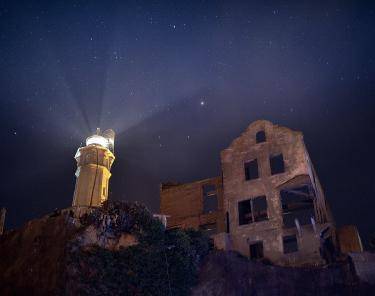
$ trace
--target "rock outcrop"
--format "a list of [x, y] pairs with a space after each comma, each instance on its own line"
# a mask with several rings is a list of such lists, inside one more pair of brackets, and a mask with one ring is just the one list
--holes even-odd
[[31, 221], [16, 229], [3, 233], [0, 237], [0, 290], [2, 295], [53, 295], [63, 284], [64, 273], [66, 269], [66, 249], [69, 240], [78, 234], [79, 228], [78, 221], [68, 216], [60, 216], [52, 218], [46, 217]]
[[65, 277], [67, 265], [66, 251], [70, 244], [79, 241], [80, 246], [85, 249], [90, 249], [94, 243], [111, 250], [119, 249], [120, 246], [127, 247], [138, 243], [135, 237], [129, 234], [123, 233], [117, 236], [110, 233], [101, 234], [99, 230], [92, 225], [86, 227], [81, 225], [79, 221], [67, 215], [52, 217], [47, 216], [40, 219], [33, 220], [16, 229], [3, 233], [0, 237], [0, 295], [53, 295], [60, 291], [64, 291]]
[[[64, 295], [67, 271], [67, 251], [70, 245], [78, 241], [81, 247], [88, 248], [95, 243], [112, 250], [118, 249], [120, 245], [125, 247], [138, 243], [134, 237], [125, 233], [116, 235], [108, 234], [103, 237], [93, 225], [83, 226], [76, 219], [64, 215], [52, 218], [46, 217], [31, 221], [16, 229], [3, 233], [0, 237], [0, 295]], [[203, 259], [198, 270], [198, 285], [191, 290], [194, 296], [208, 296], [291, 295], [375, 295], [375, 286], [358, 282], [348, 261], [336, 268], [314, 269], [307, 270], [274, 266], [248, 260], [240, 257], [235, 253], [216, 250], [212, 250]]]
[[217, 250], [212, 250], [208, 255], [203, 258], [201, 265], [198, 271], [198, 280], [199, 284], [193, 288], [192, 296], [232, 296], [271, 295], [306, 295], [310, 296], [317, 295], [335, 295], [339, 296], [350, 295], [375, 295], [375, 286], [358, 282], [351, 271], [349, 262], [342, 262], [341, 267], [318, 269], [304, 269], [276, 266], [271, 266], [260, 262], [252, 261], [239, 257], [236, 253]]

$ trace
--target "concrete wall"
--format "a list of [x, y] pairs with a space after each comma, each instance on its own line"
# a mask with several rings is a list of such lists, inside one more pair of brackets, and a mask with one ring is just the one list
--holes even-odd
[[360, 282], [366, 282], [375, 285], [375, 253], [371, 253], [360, 252], [356, 253], [348, 253], [348, 256], [351, 258], [354, 265], [355, 271], [357, 277]]
[[[223, 212], [223, 200], [222, 177], [218, 175], [218, 177], [206, 179], [204, 180], [181, 185], [178, 181], [173, 181], [165, 183], [161, 183], [159, 188], [160, 192], [160, 214], [172, 216], [167, 218], [167, 228], [173, 228], [177, 227], [186, 228], [192, 227], [197, 230], [203, 226], [209, 224], [216, 223], [218, 232], [225, 232]], [[217, 193], [217, 210], [206, 214], [204, 212], [204, 186], [215, 185]]]
[[[280, 194], [281, 189], [297, 187], [301, 185], [306, 185], [312, 188], [318, 186], [317, 180], [310, 180], [315, 173], [310, 163], [303, 141], [302, 133], [293, 131], [288, 128], [275, 126], [270, 122], [262, 120], [252, 123], [241, 137], [235, 139], [229, 147], [222, 151], [222, 161], [224, 196], [224, 213], [228, 212], [230, 229], [229, 235], [232, 249], [237, 250], [246, 256], [250, 255], [249, 243], [263, 242], [264, 257], [268, 257], [273, 262], [284, 265], [296, 265], [297, 262], [301, 263], [317, 261], [321, 261], [320, 249], [321, 241], [319, 236], [321, 231], [331, 222], [327, 210], [321, 188], [313, 190], [315, 221], [320, 222], [319, 215], [317, 209], [327, 217], [324, 225], [317, 224], [317, 234], [311, 225], [301, 226], [302, 236], [300, 236], [296, 227], [286, 228], [283, 223], [283, 212]], [[267, 220], [243, 225], [239, 224], [239, 202], [260, 196], [266, 196], [267, 204]], [[283, 154], [284, 166], [284, 172], [272, 175], [270, 165], [270, 156], [279, 153]], [[257, 159], [259, 178], [252, 180], [245, 180], [244, 163]], [[298, 251], [284, 255], [283, 236], [296, 235]], [[266, 141], [261, 143], [256, 143], [256, 135], [257, 131], [265, 131]]]
[[230, 240], [227, 234], [228, 233], [222, 232], [220, 233], [211, 235], [211, 238], [213, 238], [215, 248], [219, 250], [223, 250], [227, 251], [231, 250], [231, 245]]
[[362, 252], [363, 250], [362, 243], [358, 233], [357, 228], [355, 225], [348, 225], [340, 227], [339, 227], [337, 231], [340, 249], [340, 250], [342, 254], [346, 254], [350, 252]]

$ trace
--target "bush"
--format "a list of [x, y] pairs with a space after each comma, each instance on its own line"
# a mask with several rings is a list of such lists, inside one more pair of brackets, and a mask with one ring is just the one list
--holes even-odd
[[57, 210], [57, 208], [55, 208], [55, 210], [50, 214], [49, 215], [50, 218], [53, 217], [61, 216], [62, 215], [61, 211]]
[[78, 247], [70, 247], [67, 252], [69, 265], [68, 270], [68, 276], [65, 295], [158, 295], [162, 296], [169, 295], [190, 295], [190, 289], [196, 282], [196, 270], [199, 258], [208, 252], [209, 240], [202, 232], [196, 232], [192, 229], [186, 230], [176, 230], [164, 231], [164, 227], [158, 219], [153, 218], [151, 213], [141, 204], [122, 201], [106, 201], [101, 209], [85, 217], [85, 222], [93, 224], [99, 228], [104, 226], [102, 221], [106, 221], [103, 231], [118, 232], [129, 232], [138, 238], [140, 244], [115, 251], [110, 251], [97, 245], [90, 251], [85, 251]]

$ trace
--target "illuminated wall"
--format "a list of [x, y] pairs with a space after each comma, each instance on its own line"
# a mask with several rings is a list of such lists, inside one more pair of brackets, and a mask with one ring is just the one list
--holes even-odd
[[86, 141], [89, 145], [79, 148], [75, 156], [76, 160], [77, 160], [76, 183], [72, 206], [100, 206], [102, 202], [108, 199], [108, 191], [109, 179], [111, 175], [110, 170], [113, 162], [115, 158], [112, 152], [106, 147], [104, 147], [94, 141], [90, 141]]

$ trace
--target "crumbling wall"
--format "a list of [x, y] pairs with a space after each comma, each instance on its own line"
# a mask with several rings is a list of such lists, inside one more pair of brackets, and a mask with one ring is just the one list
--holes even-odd
[[[222, 170], [223, 176], [182, 185], [177, 181], [160, 184], [161, 214], [172, 216], [168, 220], [168, 227], [192, 227], [207, 230], [215, 223], [217, 233], [226, 231], [226, 236], [216, 236], [218, 246], [223, 249], [235, 250], [250, 258], [260, 259], [266, 257], [276, 264], [294, 266], [321, 265], [335, 261], [339, 252], [335, 221], [304, 143], [302, 133], [285, 127], [279, 127], [266, 120], [260, 120], [251, 124], [243, 134], [232, 142], [229, 147], [221, 152]], [[204, 204], [205, 186], [215, 182], [217, 188], [218, 204], [217, 210], [206, 213]]]
[[[293, 131], [288, 128], [275, 126], [271, 122], [260, 120], [251, 124], [242, 136], [234, 140], [228, 148], [222, 151], [222, 163], [224, 195], [224, 211], [229, 230], [229, 234], [232, 249], [240, 251], [244, 255], [250, 257], [267, 257], [275, 263], [286, 265], [300, 265], [305, 263], [322, 264], [320, 250], [324, 242], [320, 237], [322, 232], [330, 226], [330, 233], [334, 228], [334, 223], [329, 215], [324, 196], [312, 166], [304, 145], [302, 133]], [[304, 208], [309, 209], [314, 219], [307, 218], [307, 225], [301, 225], [287, 226], [285, 220], [291, 214], [298, 211], [302, 212]], [[297, 195], [305, 198], [285, 204], [281, 192], [291, 195]], [[323, 222], [319, 215], [325, 217]], [[259, 133], [264, 136], [259, 138]]]
[[375, 286], [375, 253], [371, 253], [360, 252], [356, 253], [348, 253], [348, 255], [351, 259], [352, 263], [354, 266], [355, 275], [356, 275], [358, 281], [362, 282], [369, 283]]
[[348, 225], [337, 228], [337, 232], [341, 254], [346, 255], [350, 252], [361, 252], [363, 251], [363, 247], [359, 235], [357, 228], [355, 225]]
[[[200, 181], [181, 185], [178, 181], [171, 181], [167, 183], [161, 183], [159, 187], [160, 193], [160, 214], [171, 216], [167, 218], [167, 228], [176, 228], [174, 227], [187, 228], [192, 227], [196, 230], [200, 229], [209, 231], [215, 228], [217, 233], [225, 231], [223, 213], [223, 198], [222, 177], [218, 176]], [[210, 205], [205, 205], [205, 198], [211, 199], [207, 202], [216, 202], [215, 207], [210, 211], [205, 211], [205, 207], [208, 209]], [[211, 189], [212, 186], [212, 191], [205, 192], [205, 188]]]

